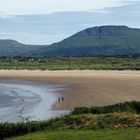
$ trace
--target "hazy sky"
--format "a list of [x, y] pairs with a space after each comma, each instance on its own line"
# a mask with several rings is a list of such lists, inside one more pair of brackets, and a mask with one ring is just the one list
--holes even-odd
[[13, 39], [17, 40], [23, 43], [34, 44], [49, 44], [54, 42], [59, 41], [83, 29], [94, 26], [107, 25], [126, 25], [132, 27], [140, 27], [140, 0], [83, 0], [0, 0], [0, 38]]
[[123, 4], [127, 0], [0, 0], [0, 5], [1, 13], [4, 14], [12, 15], [19, 14], [46, 14], [55, 12], [72, 11], [91, 11], [95, 9], [102, 9], [108, 7], [119, 6]]

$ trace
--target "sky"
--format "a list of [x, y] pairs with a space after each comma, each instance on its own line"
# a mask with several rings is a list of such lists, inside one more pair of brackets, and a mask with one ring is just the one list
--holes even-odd
[[57, 42], [66, 38], [77, 32], [86, 28], [97, 26], [106, 25], [124, 25], [136, 28], [140, 28], [140, 0], [81, 0], [0, 0], [0, 39], [13, 39], [26, 44], [51, 44]]

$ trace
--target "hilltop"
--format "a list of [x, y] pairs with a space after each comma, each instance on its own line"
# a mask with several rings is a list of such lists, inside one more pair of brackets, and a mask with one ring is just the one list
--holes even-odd
[[47, 48], [43, 48], [32, 54], [34, 55], [51, 57], [66, 56], [70, 57], [71, 56], [109, 56], [124, 55], [128, 55], [139, 54], [140, 52], [140, 29], [136, 29], [130, 28], [126, 26], [100, 26], [102, 27], [97, 27], [89, 28], [79, 32], [72, 36], [62, 41], [51, 45]]

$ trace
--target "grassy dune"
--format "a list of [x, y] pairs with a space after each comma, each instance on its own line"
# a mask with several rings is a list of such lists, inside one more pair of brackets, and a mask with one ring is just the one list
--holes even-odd
[[140, 140], [140, 130], [138, 129], [122, 129], [118, 130], [100, 130], [96, 131], [92, 130], [59, 130], [51, 131], [47, 132], [47, 131], [38, 132], [23, 136], [15, 138], [9, 139], [7, 140]]
[[87, 70], [85, 69], [94, 70], [134, 70], [140, 70], [140, 58], [119, 58], [115, 57], [105, 58], [87, 57], [79, 57], [75, 58], [75, 57], [68, 58], [63, 57], [65, 58], [56, 58], [38, 59], [0, 59], [0, 69], [20, 69], [39, 70]]
[[[33, 121], [29, 122], [13, 124], [5, 123], [7, 124], [1, 124], [0, 127], [0, 138], [2, 139], [11, 137], [12, 138], [8, 140], [101, 140], [140, 140], [140, 107], [139, 109], [140, 102], [127, 102], [122, 104], [118, 104], [111, 106], [91, 108], [78, 108], [75, 110], [70, 114], [69, 115], [58, 118], [52, 119], [48, 121], [36, 122]], [[94, 111], [95, 112], [91, 112], [89, 111]], [[87, 109], [88, 111], [85, 110]]]

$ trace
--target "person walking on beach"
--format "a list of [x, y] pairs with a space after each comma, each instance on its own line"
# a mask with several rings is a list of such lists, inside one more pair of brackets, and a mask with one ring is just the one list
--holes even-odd
[[60, 96], [58, 99], [59, 103], [61, 100]]
[[59, 97], [58, 99], [58, 103], [59, 102], [63, 101], [62, 102], [64, 101], [64, 97]]
[[64, 100], [64, 97], [61, 97], [63, 103]]

